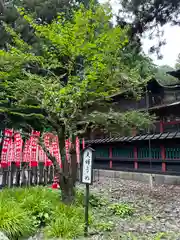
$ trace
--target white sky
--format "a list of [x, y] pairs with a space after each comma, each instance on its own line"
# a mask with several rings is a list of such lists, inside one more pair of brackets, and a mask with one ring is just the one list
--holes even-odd
[[[163, 31], [164, 29], [164, 34], [163, 38], [166, 39], [166, 45], [161, 48], [161, 52], [163, 56], [163, 58], [162, 60], [158, 60], [156, 55], [149, 55], [154, 61], [155, 64], [160, 65], [168, 65], [174, 67], [177, 58], [179, 53], [180, 53], [180, 27], [176, 26], [171, 26], [168, 24], [164, 26]], [[144, 52], [147, 54], [148, 54], [149, 48], [154, 45], [157, 41], [157, 40], [158, 39], [150, 40], [147, 38], [143, 39], [142, 38]], [[118, 3], [118, 0], [109, 0], [109, 3], [110, 1], [114, 13], [117, 14], [120, 6]], [[99, 0], [100, 4], [101, 2], [103, 3], [108, 1], [105, 0]]]

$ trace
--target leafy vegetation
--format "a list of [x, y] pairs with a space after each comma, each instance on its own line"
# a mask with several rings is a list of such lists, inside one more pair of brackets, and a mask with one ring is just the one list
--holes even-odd
[[108, 231], [112, 231], [114, 227], [114, 223], [110, 221], [106, 222], [102, 222], [98, 223], [95, 225], [95, 229], [99, 230], [97, 231], [103, 231], [101, 232]]
[[[111, 8], [107, 5], [93, 5], [93, 2], [88, 9], [83, 5], [73, 12], [72, 18], [67, 20], [63, 14], [59, 14], [57, 18], [52, 21], [48, 24], [42, 25], [38, 24], [32, 15], [28, 15], [23, 9], [19, 9], [19, 13], [32, 27], [36, 36], [39, 40], [41, 47], [40, 52], [32, 45], [23, 40], [19, 34], [14, 29], [8, 25], [4, 24], [5, 29], [13, 39], [13, 43], [8, 45], [8, 50], [0, 50], [0, 76], [2, 80], [0, 84], [2, 99], [11, 99], [10, 103], [10, 107], [3, 108], [4, 115], [9, 116], [15, 115], [21, 109], [22, 105], [37, 108], [37, 111], [41, 111], [42, 122], [46, 125], [50, 126], [51, 130], [58, 135], [62, 159], [64, 159], [65, 138], [70, 138], [74, 144], [75, 136], [83, 137], [88, 136], [97, 129], [113, 134], [119, 132], [130, 131], [134, 128], [146, 128], [151, 122], [151, 117], [147, 114], [135, 111], [123, 112], [111, 103], [111, 98], [112, 94], [118, 94], [122, 92], [130, 91], [137, 97], [145, 83], [149, 80], [149, 76], [143, 74], [141, 64], [129, 66], [127, 61], [123, 58], [124, 47], [128, 41], [127, 30], [123, 29], [118, 26], [113, 27], [110, 23], [112, 16]], [[64, 202], [68, 203], [74, 201], [74, 190], [76, 179], [76, 161], [74, 145], [72, 144], [71, 159], [72, 172], [69, 167], [64, 166], [67, 162], [63, 163], [63, 171], [59, 166], [55, 158], [47, 150], [41, 141], [40, 142], [44, 150], [53, 163], [58, 177], [61, 183], [62, 197]], [[26, 116], [30, 117], [29, 114], [23, 113], [22, 118], [28, 129], [34, 126], [26, 120]]]
[[53, 207], [52, 203], [57, 204], [58, 197], [57, 193], [45, 188], [37, 187], [38, 188], [22, 189], [8, 189], [1, 191], [0, 196], [0, 214], [1, 212], [0, 219], [0, 230], [4, 232], [11, 239], [15, 239], [20, 237], [29, 235], [34, 233], [38, 227], [50, 221], [49, 217], [51, 213]]
[[168, 23], [168, 24], [179, 25], [180, 21], [180, 4], [179, 0], [155, 0], [151, 1], [147, 0], [119, 0], [121, 7], [118, 17], [118, 21], [121, 26], [128, 26], [130, 30], [130, 37], [134, 40], [138, 39], [138, 43], [141, 47], [141, 42], [140, 37], [144, 33], [149, 33], [149, 39], [157, 38], [159, 40], [157, 45], [151, 46], [150, 51], [152, 52], [156, 52], [159, 58], [162, 58], [161, 47], [166, 43], [163, 37], [162, 25], [163, 26]]
[[[48, 238], [59, 237], [65, 239], [70, 239], [81, 236], [83, 235], [84, 227], [84, 201], [85, 197], [83, 192], [79, 190], [76, 194], [76, 202], [72, 205], [66, 205], [59, 201], [59, 196], [61, 193], [57, 190], [53, 190], [50, 188], [40, 187], [24, 188], [5, 189], [0, 192], [0, 231], [3, 231], [10, 239], [14, 239], [23, 237], [27, 237], [36, 233], [38, 229], [43, 228], [44, 233]], [[89, 223], [91, 231], [106, 232], [111, 232], [115, 226], [114, 222], [108, 219], [108, 217], [112, 218], [112, 214], [117, 215], [118, 218], [124, 218], [132, 215], [133, 211], [132, 207], [127, 204], [111, 204], [103, 198], [93, 194], [90, 194], [90, 202]], [[103, 219], [99, 219], [99, 215], [102, 209], [104, 211]]]
[[0, 198], [0, 230], [4, 232], [10, 239], [16, 239], [22, 236], [27, 236], [33, 233], [35, 229], [34, 227], [34, 223], [32, 218], [30, 218], [30, 212], [23, 209], [14, 201], [12, 200], [4, 199]]
[[68, 239], [70, 236], [73, 237], [77, 235], [81, 235], [83, 232], [84, 217], [84, 213], [83, 206], [79, 204], [72, 206], [67, 206], [59, 202], [59, 191], [54, 191], [48, 188], [38, 187], [33, 187], [35, 188], [8, 189], [1, 191], [0, 196], [0, 230], [4, 232], [10, 239], [14, 239], [31, 235], [36, 232], [38, 228], [46, 226], [45, 231], [48, 236], [54, 236], [62, 237]]
[[116, 203], [111, 205], [110, 204], [109, 208], [112, 212], [114, 214], [122, 218], [129, 217], [127, 216], [132, 216], [134, 212], [134, 210], [130, 205], [123, 203]]

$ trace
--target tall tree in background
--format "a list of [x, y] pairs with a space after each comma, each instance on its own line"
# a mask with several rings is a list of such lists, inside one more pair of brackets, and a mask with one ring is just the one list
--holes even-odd
[[[51, 23], [52, 20], [56, 18], [59, 13], [63, 13], [66, 19], [70, 19], [72, 15], [73, 10], [78, 8], [80, 3], [84, 3], [84, 6], [88, 8], [89, 4], [89, 0], [78, 0], [74, 1], [70, 0], [30, 0], [32, 1], [26, 0], [16, 0], [8, 1], [0, 0], [0, 19], [1, 21], [9, 24], [20, 33], [24, 40], [30, 44], [37, 44], [37, 38], [34, 36], [33, 29], [18, 13], [17, 8], [18, 7], [24, 8], [27, 13], [32, 15], [36, 19], [37, 23], [41, 24], [46, 23]], [[11, 42], [11, 38], [5, 30], [1, 23], [0, 32], [0, 48], [6, 48], [8, 42]], [[93, 4], [97, 4], [96, 0], [95, 0]]]
[[162, 34], [161, 27], [168, 23], [178, 25], [180, 24], [180, 0], [151, 0], [153, 1], [145, 0], [120, 0], [121, 8], [118, 18], [119, 23], [127, 25], [131, 26], [131, 37], [137, 36], [141, 36], [145, 31], [150, 31], [149, 37], [152, 38], [153, 36], [159, 38], [158, 46], [153, 46], [150, 48], [151, 52], [157, 52], [158, 56], [161, 57], [160, 48], [166, 42], [162, 38]]
[[[12, 35], [7, 32], [3, 24], [9, 24], [21, 38], [27, 43], [33, 47], [33, 51], [37, 54], [42, 54], [42, 44], [41, 40], [37, 37], [32, 26], [17, 12], [17, 7], [21, 7], [29, 14], [33, 17], [37, 24], [44, 24], [51, 23], [54, 18], [55, 20], [58, 14], [63, 14], [64, 18], [70, 20], [72, 16], [74, 10], [79, 8], [81, 1], [84, 5], [87, 9], [89, 6], [89, 0], [79, 0], [75, 1], [69, 0], [27, 0], [19, 0], [5, 1], [1, 0], [0, 3], [0, 49], [8, 50], [8, 44], [14, 45]], [[33, 124], [34, 128], [41, 130], [45, 127], [43, 117], [44, 112], [29, 98], [26, 104], [22, 104], [18, 109], [13, 105], [14, 97], [9, 88], [8, 91], [6, 89], [6, 98], [3, 93], [0, 96], [0, 128], [2, 129], [6, 127], [17, 127], [21, 122], [21, 127], [26, 124], [29, 123]], [[31, 63], [29, 66], [34, 73], [39, 71], [36, 64]], [[56, 73], [62, 74], [61, 69], [58, 65], [56, 68]], [[3, 86], [1, 85], [0, 91], [3, 92]], [[96, 0], [95, 0], [93, 4], [97, 4]]]
[[[75, 136], [84, 136], [89, 128], [90, 132], [96, 128], [113, 133], [122, 132], [126, 129], [147, 127], [150, 123], [150, 118], [146, 115], [135, 111], [129, 112], [121, 112], [108, 103], [112, 94], [126, 91], [130, 89], [136, 93], [149, 78], [141, 78], [139, 66], [131, 67], [125, 63], [122, 57], [123, 50], [128, 40], [127, 31], [122, 29], [118, 26], [112, 27], [109, 23], [112, 16], [109, 6], [93, 6], [87, 10], [82, 4], [79, 10], [74, 11], [73, 21], [65, 19], [64, 15], [59, 15], [57, 19], [46, 25], [40, 25], [31, 17], [21, 12], [24, 18], [32, 27], [36, 36], [41, 43], [41, 55], [36, 52], [36, 48], [22, 40], [18, 34], [10, 27], [4, 26], [6, 30], [11, 36], [13, 40], [13, 44], [9, 46], [7, 51], [3, 50], [0, 51], [0, 78], [4, 80], [1, 83], [5, 97], [8, 91], [16, 97], [13, 104], [17, 107], [28, 103], [29, 98], [37, 106], [44, 111], [44, 119], [58, 135], [62, 157], [64, 158], [64, 145], [66, 137], [71, 138], [73, 143]], [[64, 202], [72, 202], [74, 194], [74, 186], [76, 178], [76, 162], [73, 145], [71, 151], [71, 158], [70, 165], [65, 161], [61, 170], [56, 160], [49, 152], [41, 142], [46, 153], [53, 163], [60, 182]], [[31, 67], [32, 65], [37, 67], [35, 72]]]

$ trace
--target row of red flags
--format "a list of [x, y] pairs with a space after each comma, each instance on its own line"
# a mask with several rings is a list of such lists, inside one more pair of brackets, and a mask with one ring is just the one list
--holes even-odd
[[[45, 166], [51, 166], [52, 164], [51, 160], [49, 159], [45, 153], [42, 148], [38, 143], [38, 137], [40, 136], [40, 132], [38, 131], [33, 130], [31, 133], [30, 137], [24, 143], [20, 133], [21, 132], [17, 132], [12, 129], [5, 129], [4, 134], [4, 139], [2, 143], [1, 160], [0, 165], [1, 163], [1, 167], [6, 167], [11, 165], [11, 162], [15, 162], [17, 166], [20, 166], [21, 162], [27, 162], [29, 163], [31, 167], [36, 167], [38, 164], [38, 162], [44, 162]], [[58, 137], [48, 132], [43, 135], [44, 144], [49, 151], [57, 160], [61, 167], [61, 158], [59, 146]], [[80, 160], [80, 142], [78, 137], [76, 137], [76, 147], [77, 161], [79, 164]], [[66, 154], [66, 160], [69, 160], [69, 151], [71, 144], [71, 142], [68, 138], [65, 142]], [[83, 149], [84, 147], [84, 139], [83, 141]]]

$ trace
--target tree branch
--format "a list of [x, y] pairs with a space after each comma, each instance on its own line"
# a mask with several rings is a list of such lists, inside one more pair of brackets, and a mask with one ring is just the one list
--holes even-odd
[[63, 171], [60, 167], [58, 162], [57, 161], [57, 160], [49, 151], [46, 147], [41, 137], [39, 138], [39, 142], [38, 142], [40, 146], [41, 146], [43, 150], [46, 154], [47, 156], [52, 162], [54, 166], [55, 170], [59, 176], [63, 176], [66, 177], [63, 173]]

